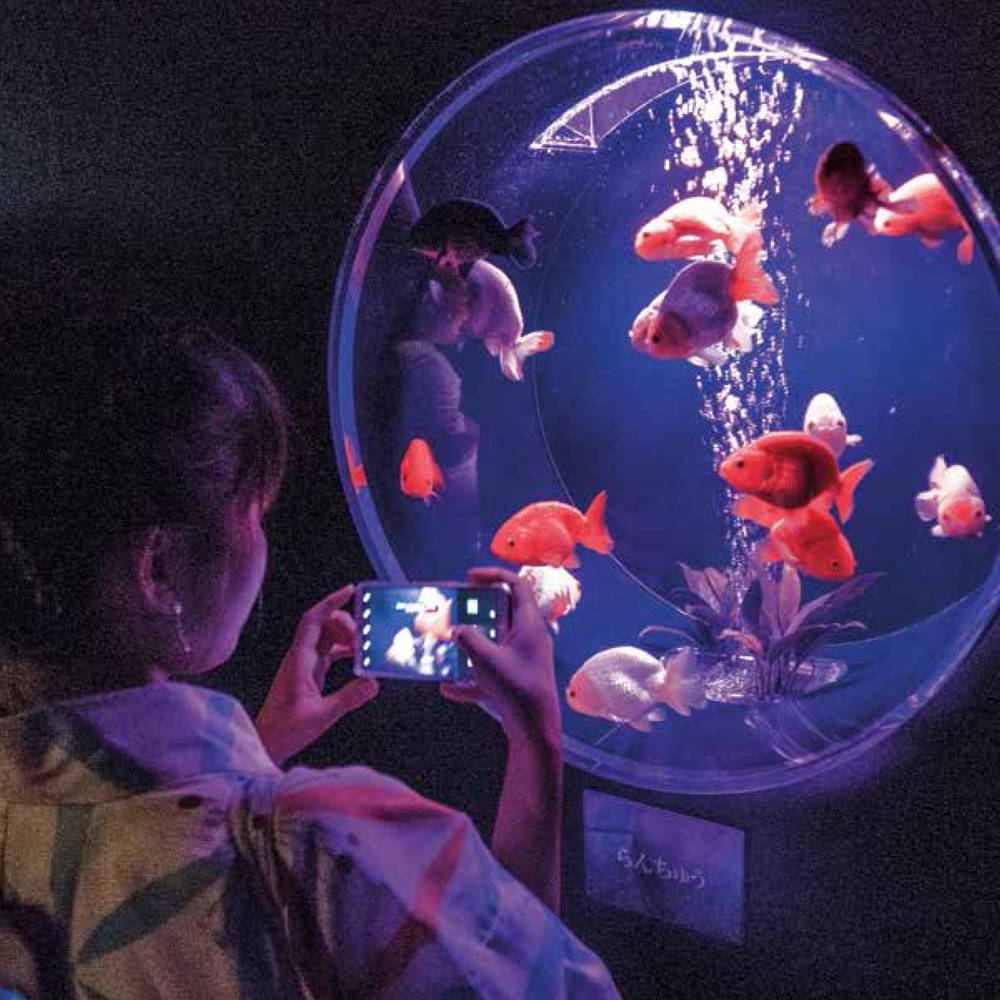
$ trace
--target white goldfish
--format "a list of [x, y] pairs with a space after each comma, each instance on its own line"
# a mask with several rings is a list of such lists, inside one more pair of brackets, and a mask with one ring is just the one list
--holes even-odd
[[401, 666], [413, 665], [416, 655], [416, 640], [408, 628], [404, 627], [396, 633], [385, 655], [386, 661]]
[[696, 671], [696, 653], [692, 646], [673, 651], [659, 658], [637, 647], [621, 646], [605, 650], [589, 658], [572, 676], [566, 690], [568, 706], [582, 714], [628, 724], [643, 732], [651, 731], [651, 722], [662, 721], [668, 716], [657, 704], [665, 704], [681, 715], [689, 716], [691, 707], [702, 708], [706, 705], [703, 681]]
[[579, 581], [568, 571], [563, 568], [544, 565], [525, 565], [520, 571], [519, 575], [526, 578], [531, 585], [535, 599], [544, 618], [557, 634], [559, 630], [558, 619], [576, 608], [581, 596], [581, 587]]
[[923, 521], [937, 521], [931, 531], [934, 537], [962, 537], [972, 535], [981, 536], [985, 525], [993, 519], [987, 514], [981, 492], [967, 468], [961, 465], [947, 465], [943, 455], [938, 455], [929, 475], [930, 489], [918, 494], [915, 499], [916, 512]]
[[861, 435], [847, 433], [846, 418], [833, 396], [827, 393], [817, 393], [812, 399], [806, 409], [803, 424], [803, 431], [828, 446], [838, 460], [846, 447], [862, 443]]
[[716, 242], [721, 242], [730, 253], [737, 254], [749, 232], [759, 229], [761, 222], [761, 212], [759, 206], [751, 205], [735, 213], [730, 213], [719, 200], [698, 196], [681, 200], [641, 227], [635, 236], [634, 245], [636, 255], [645, 260], [652, 261], [710, 255]]
[[413, 627], [420, 636], [432, 636], [435, 640], [449, 641], [452, 635], [451, 618], [452, 600], [446, 599], [439, 589], [429, 587], [422, 587], [417, 599], [422, 609], [414, 616]]

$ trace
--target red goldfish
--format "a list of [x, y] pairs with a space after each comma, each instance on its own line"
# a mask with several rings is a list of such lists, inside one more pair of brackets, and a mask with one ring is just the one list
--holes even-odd
[[603, 521], [607, 495], [603, 490], [594, 498], [585, 515], [570, 505], [557, 502], [539, 502], [528, 505], [508, 519], [497, 531], [491, 542], [491, 553], [499, 558], [522, 565], [547, 565], [559, 567], [577, 568], [580, 564], [574, 552], [576, 542], [605, 555], [611, 551], [613, 544]]
[[841, 522], [847, 522], [853, 510], [853, 494], [859, 482], [875, 463], [869, 459], [856, 463], [841, 473], [832, 452], [828, 446], [805, 433], [796, 431], [783, 431], [766, 434], [742, 448], [736, 450], [721, 462], [718, 472], [727, 484], [740, 492], [750, 494], [770, 505], [788, 509], [801, 508], [822, 496], [827, 506], [832, 502], [836, 505]]
[[819, 496], [806, 506], [792, 510], [772, 506], [753, 496], [741, 496], [733, 507], [733, 512], [738, 516], [752, 520], [770, 530], [770, 535], [758, 551], [764, 562], [784, 561], [802, 573], [823, 580], [843, 580], [853, 575], [856, 565], [854, 556], [848, 541], [826, 509], [827, 505], [825, 496]]
[[423, 500], [425, 504], [429, 504], [431, 499], [438, 496], [436, 489], [444, 486], [444, 478], [427, 442], [421, 438], [414, 438], [407, 447], [400, 465], [400, 487], [403, 493], [409, 496]]
[[830, 147], [819, 159], [815, 174], [816, 192], [806, 201], [811, 215], [829, 214], [833, 220], [823, 229], [822, 244], [828, 248], [843, 237], [852, 221], [859, 221], [869, 233], [874, 233], [873, 223], [877, 211], [888, 204], [889, 185], [881, 178], [873, 165], [866, 166], [864, 158], [857, 146], [849, 142], [839, 142]]
[[957, 255], [960, 263], [971, 264], [974, 242], [967, 223], [939, 179], [933, 173], [925, 173], [912, 178], [889, 194], [887, 208], [879, 210], [874, 219], [874, 228], [878, 234], [889, 236], [916, 235], [926, 246], [938, 246], [946, 233], [956, 230], [966, 233], [958, 246]]
[[345, 433], [344, 438], [344, 445], [346, 460], [348, 467], [350, 480], [353, 487], [357, 490], [368, 485], [366, 475], [362, 463], [356, 460], [349, 436]]
[[649, 261], [706, 256], [711, 252], [713, 242], [722, 242], [731, 253], [736, 254], [749, 234], [760, 227], [761, 213], [759, 206], [751, 205], [732, 215], [718, 200], [706, 197], [689, 197], [678, 202], [640, 228], [634, 240], [635, 253], [641, 258]]

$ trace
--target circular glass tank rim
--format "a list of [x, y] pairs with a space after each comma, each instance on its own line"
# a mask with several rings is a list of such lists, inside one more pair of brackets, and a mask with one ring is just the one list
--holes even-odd
[[[482, 92], [515, 69], [560, 48], [621, 31], [696, 31], [705, 37], [749, 44], [759, 52], [774, 50], [776, 58], [797, 62], [830, 80], [861, 89], [896, 119], [892, 127], [919, 139], [935, 157], [934, 171], [951, 195], [971, 208], [970, 229], [991, 252], [983, 256], [1000, 284], [1000, 226], [985, 198], [949, 149], [923, 120], [891, 93], [850, 65], [779, 34], [732, 19], [676, 10], [639, 9], [592, 15], [561, 22], [520, 38], [476, 63], [431, 101], [399, 138], [370, 184], [349, 235], [335, 285], [327, 360], [330, 425], [335, 456], [351, 515], [368, 556], [380, 577], [401, 583], [406, 580], [367, 492], [350, 489], [350, 471], [340, 443], [347, 437], [358, 440], [353, 389], [354, 335], [360, 297], [371, 250], [409, 167], [451, 119]], [[801, 783], [862, 755], [918, 711], [961, 664], [986, 631], [1000, 601], [998, 565], [980, 588], [925, 621], [940, 619], [978, 599], [989, 604], [951, 664], [861, 734], [813, 760], [789, 768], [740, 773], [738, 787], [733, 786], [732, 775], [698, 774], [619, 758], [564, 732], [562, 738], [567, 760], [579, 768], [635, 785], [681, 794], [735, 794]], [[534, 408], [539, 412], [537, 381], [533, 388]], [[725, 58], [725, 51], [715, 50], [705, 55]], [[846, 643], [837, 648], [859, 647], [865, 643]]]

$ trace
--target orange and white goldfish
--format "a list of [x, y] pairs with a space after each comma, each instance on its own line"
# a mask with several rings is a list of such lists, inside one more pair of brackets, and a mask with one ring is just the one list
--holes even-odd
[[948, 466], [943, 455], [938, 455], [929, 475], [930, 489], [918, 494], [915, 499], [916, 512], [923, 521], [938, 521], [931, 530], [933, 537], [965, 537], [971, 535], [981, 536], [985, 525], [993, 519], [986, 513], [981, 491], [966, 467], [957, 464]]
[[706, 704], [703, 681], [696, 668], [696, 654], [692, 646], [673, 651], [659, 658], [637, 647], [621, 646], [605, 650], [589, 658], [572, 676], [565, 692], [569, 707], [582, 714], [627, 724], [642, 732], [650, 732], [652, 722], [662, 722], [668, 715], [657, 705], [665, 704], [679, 714], [689, 717], [691, 708], [703, 708]]
[[357, 460], [354, 453], [349, 436], [345, 433], [343, 440], [344, 444], [346, 461], [348, 466], [350, 480], [353, 487], [357, 490], [368, 485], [366, 475], [362, 463]]
[[603, 554], [608, 554], [614, 546], [603, 521], [607, 495], [603, 490], [593, 499], [585, 515], [570, 505], [554, 501], [533, 503], [523, 508], [506, 521], [496, 532], [491, 542], [491, 551], [494, 556], [516, 564], [576, 568], [580, 565], [573, 548], [578, 543]]
[[422, 607], [414, 618], [413, 627], [416, 633], [423, 636], [430, 636], [439, 641], [450, 641], [452, 637], [451, 612], [453, 601], [445, 598], [440, 591], [432, 587], [422, 587], [416, 600]]
[[417, 650], [415, 638], [407, 627], [398, 630], [385, 654], [385, 659], [389, 662], [401, 666], [415, 665]]
[[565, 569], [546, 565], [526, 565], [520, 570], [519, 575], [526, 578], [531, 585], [534, 597], [545, 620], [552, 628], [555, 633], [559, 632], [558, 619], [576, 608], [581, 596], [581, 587], [579, 581]]
[[762, 312], [748, 301], [775, 303], [778, 293], [758, 262], [762, 242], [759, 234], [753, 231], [743, 241], [733, 266], [720, 261], [703, 260], [687, 265], [674, 278], [666, 289], [638, 314], [629, 331], [629, 338], [634, 348], [658, 360], [685, 359], [696, 365], [711, 366], [723, 363], [727, 357], [720, 344], [746, 352], [752, 347], [752, 332]]
[[889, 194], [887, 208], [879, 209], [874, 220], [874, 228], [879, 235], [891, 236], [916, 235], [924, 245], [934, 247], [941, 243], [945, 234], [955, 230], [966, 233], [958, 245], [957, 254], [960, 263], [970, 264], [973, 256], [974, 241], [967, 223], [937, 176], [931, 172], [914, 176]]
[[770, 536], [759, 549], [758, 554], [764, 562], [784, 561], [802, 573], [823, 580], [843, 580], [853, 575], [856, 565], [851, 546], [835, 521], [827, 511], [828, 503], [825, 496], [819, 496], [806, 506], [791, 510], [770, 505], [754, 496], [743, 495], [733, 505], [733, 513], [770, 529]]
[[653, 261], [710, 255], [714, 243], [721, 242], [729, 252], [736, 254], [749, 234], [761, 226], [761, 211], [759, 206], [752, 204], [735, 213], [730, 213], [719, 200], [706, 197], [690, 197], [677, 202], [658, 216], [643, 225], [636, 234], [634, 244], [636, 254], [644, 260]]
[[415, 438], [410, 441], [400, 464], [400, 487], [403, 493], [411, 497], [421, 499], [428, 505], [431, 499], [438, 496], [436, 489], [444, 486], [444, 478], [427, 442], [421, 438]]
[[890, 187], [879, 175], [874, 165], [866, 165], [864, 158], [857, 146], [849, 142], [839, 142], [827, 149], [818, 160], [815, 175], [816, 191], [806, 202], [811, 215], [829, 214], [833, 220], [823, 229], [822, 242], [825, 247], [830, 247], [845, 235], [852, 221], [857, 221], [870, 233], [874, 233], [874, 219], [879, 208], [887, 206]]
[[782, 431], [766, 434], [729, 455], [719, 464], [719, 474], [731, 487], [742, 493], [750, 494], [769, 505], [787, 509], [802, 508], [819, 497], [824, 498], [827, 508], [832, 503], [836, 505], [841, 522], [847, 522], [853, 510], [853, 496], [858, 483], [875, 463], [869, 459], [859, 462], [841, 472], [830, 448], [808, 434], [795, 431]]
[[808, 404], [803, 421], [803, 431], [826, 445], [838, 460], [848, 446], [853, 446], [861, 443], [863, 439], [860, 435], [847, 433], [847, 423], [844, 415], [833, 396], [827, 393], [816, 393]]

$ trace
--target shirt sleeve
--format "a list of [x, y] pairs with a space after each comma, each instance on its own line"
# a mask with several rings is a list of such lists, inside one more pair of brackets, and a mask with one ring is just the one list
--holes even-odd
[[363, 767], [321, 770], [294, 768], [283, 778], [274, 806], [275, 846], [295, 899], [290, 909], [301, 931], [291, 936], [302, 945], [296, 958], [316, 986], [334, 981], [345, 995], [382, 1000], [429, 997], [510, 1000], [609, 1000], [620, 997], [603, 963], [491, 855], [468, 817], [422, 797], [398, 781]]

